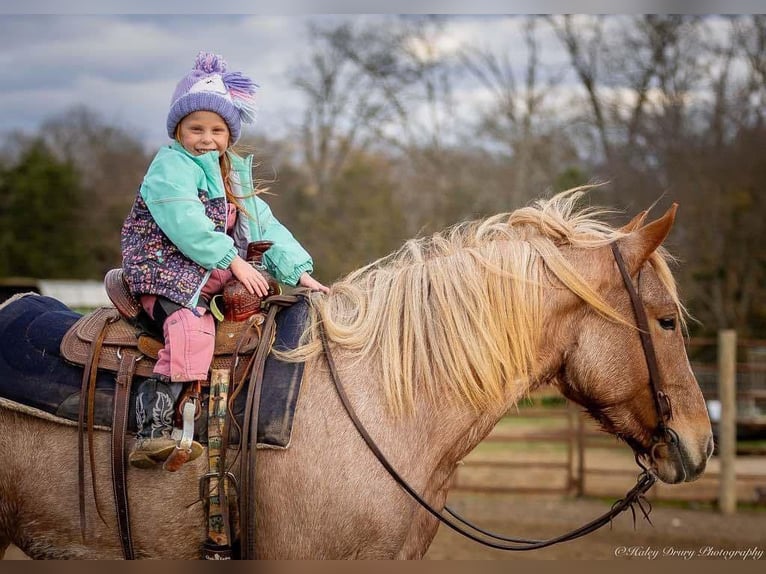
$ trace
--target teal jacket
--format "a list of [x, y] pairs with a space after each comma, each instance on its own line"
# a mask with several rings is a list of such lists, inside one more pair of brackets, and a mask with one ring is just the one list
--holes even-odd
[[213, 269], [227, 269], [237, 254], [245, 258], [248, 242], [258, 240], [269, 240], [275, 243], [264, 255], [265, 266], [281, 283], [296, 285], [301, 274], [314, 270], [311, 257], [290, 232], [275, 218], [267, 204], [252, 193], [252, 156], [242, 158], [230, 152], [233, 189], [249, 216], [240, 212], [232, 237], [225, 232], [227, 203], [217, 152], [195, 156], [186, 151], [177, 141], [159, 150], [148, 170], [130, 212], [123, 225], [121, 239], [124, 272], [131, 290], [136, 295], [149, 294], [162, 295], [179, 304], [189, 307], [196, 306], [200, 291]]

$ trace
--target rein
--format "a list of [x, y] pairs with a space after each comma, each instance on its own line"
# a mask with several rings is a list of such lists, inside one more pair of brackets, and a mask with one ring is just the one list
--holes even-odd
[[[318, 326], [325, 356], [336, 391], [349, 417], [366, 444], [393, 479], [423, 508], [443, 524], [458, 533], [485, 546], [501, 550], [520, 551], [539, 549], [563, 542], [573, 540], [595, 531], [609, 523], [619, 514], [630, 509], [635, 522], [636, 513], [633, 505], [637, 505], [648, 522], [651, 507], [643, 495], [657, 482], [654, 474], [640, 462], [638, 454], [635, 460], [642, 470], [637, 479], [636, 485], [621, 499], [615, 502], [609, 511], [578, 528], [550, 539], [540, 540], [506, 537], [481, 529], [463, 518], [445, 505], [444, 512], [453, 518], [448, 518], [440, 511], [431, 506], [393, 467], [371, 437], [358, 417], [343, 387], [336, 368], [323, 323], [320, 321]], [[669, 399], [659, 388], [659, 371], [645, 311], [617, 246], [612, 242], [611, 248], [631, 300], [649, 372], [649, 384], [652, 391], [658, 420], [654, 438], [654, 448], [664, 437], [674, 443], [677, 439], [675, 433], [665, 425], [672, 415]]]

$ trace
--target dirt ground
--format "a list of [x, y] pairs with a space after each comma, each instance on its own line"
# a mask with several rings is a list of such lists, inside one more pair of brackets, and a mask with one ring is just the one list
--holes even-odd
[[[525, 552], [508, 552], [484, 547], [457, 534], [442, 526], [426, 556], [429, 560], [511, 560], [518, 559], [555, 560], [566, 559], [613, 560], [682, 559], [686, 556], [696, 559], [725, 558], [725, 551], [751, 552], [750, 559], [766, 560], [766, 509], [741, 511], [733, 516], [724, 516], [713, 510], [693, 510], [656, 503], [650, 515], [653, 527], [642, 518], [636, 520], [635, 529], [630, 512], [623, 513], [609, 526], [579, 539], [543, 549]], [[450, 506], [465, 518], [496, 533], [525, 538], [550, 538], [577, 527], [609, 510], [611, 503], [603, 500], [563, 498], [559, 496], [481, 495], [462, 493], [451, 497]]]
[[[678, 485], [657, 484], [647, 493], [652, 505], [650, 525], [638, 511], [635, 525], [630, 511], [622, 513], [612, 524], [577, 540], [534, 551], [510, 552], [484, 547], [442, 526], [425, 558], [433, 560], [592, 559], [604, 560], [705, 559], [741, 558], [766, 560], [766, 487], [766, 457], [737, 457], [737, 498], [743, 507], [733, 516], [724, 516], [715, 509], [718, 487], [719, 460], [714, 457], [709, 463], [706, 474], [695, 482]], [[529, 495], [513, 494], [482, 494], [453, 489], [447, 504], [460, 515], [485, 529], [503, 535], [536, 539], [547, 539], [581, 526], [609, 510], [613, 502], [624, 495], [634, 485], [638, 469], [629, 450], [625, 448], [590, 448], [585, 450], [585, 498], [562, 494]], [[465, 466], [458, 472], [458, 485], [474, 487], [564, 487], [568, 479], [565, 469], [521, 466], [511, 468], [472, 466], [471, 461], [487, 462], [510, 461], [518, 464], [566, 462], [566, 450], [548, 445], [520, 445], [516, 448], [500, 448], [483, 445], [467, 458]]]

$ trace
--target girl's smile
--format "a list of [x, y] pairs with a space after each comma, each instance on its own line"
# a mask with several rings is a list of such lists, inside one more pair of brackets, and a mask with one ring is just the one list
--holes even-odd
[[196, 156], [213, 151], [218, 151], [219, 155], [223, 154], [229, 145], [230, 137], [229, 128], [221, 116], [214, 112], [206, 111], [195, 111], [182, 119], [178, 126], [177, 138], [186, 151]]

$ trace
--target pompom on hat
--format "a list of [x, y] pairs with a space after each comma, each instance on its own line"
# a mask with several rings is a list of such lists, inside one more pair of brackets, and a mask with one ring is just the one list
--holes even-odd
[[252, 123], [255, 118], [255, 93], [257, 85], [249, 78], [238, 72], [227, 72], [227, 62], [219, 55], [201, 51], [197, 56], [194, 67], [176, 86], [167, 118], [167, 132], [170, 137], [174, 139], [178, 123], [187, 115], [196, 111], [212, 111], [221, 116], [229, 127], [232, 143], [239, 139], [241, 131], [241, 123]]

